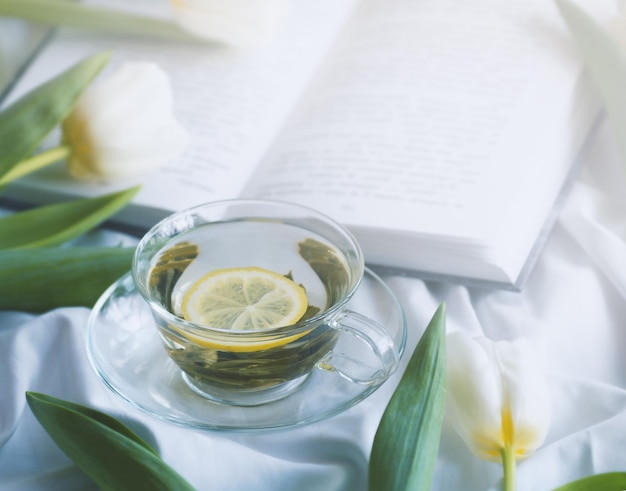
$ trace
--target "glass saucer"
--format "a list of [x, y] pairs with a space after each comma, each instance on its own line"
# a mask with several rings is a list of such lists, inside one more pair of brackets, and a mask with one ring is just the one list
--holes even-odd
[[[195, 393], [183, 379], [182, 372], [171, 360], [163, 347], [148, 306], [136, 291], [130, 273], [109, 287], [96, 304], [88, 320], [87, 333], [87, 350], [90, 361], [98, 375], [111, 390], [133, 405], [158, 418], [181, 425], [208, 430], [240, 432], [252, 432], [300, 426], [331, 417], [353, 406], [370, 395], [381, 385], [361, 385], [348, 381], [336, 373], [319, 369], [314, 370], [300, 388], [281, 400], [257, 406], [232, 406], [211, 401]], [[396, 346], [399, 356], [403, 353], [406, 340], [406, 321], [399, 301], [389, 288], [377, 275], [367, 269], [362, 281], [347, 307], [376, 320], [388, 331]]]

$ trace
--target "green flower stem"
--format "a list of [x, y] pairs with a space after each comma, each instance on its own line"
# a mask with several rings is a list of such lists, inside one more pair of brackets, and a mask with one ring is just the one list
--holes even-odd
[[25, 175], [40, 169], [59, 160], [66, 158], [71, 154], [71, 150], [69, 146], [60, 146], [40, 153], [28, 159], [22, 161], [5, 174], [0, 177], [0, 186], [4, 185]]
[[115, 10], [86, 5], [65, 0], [0, 0], [0, 15], [16, 17], [35, 22], [54, 25], [63, 25], [90, 30], [98, 30], [127, 35], [150, 36], [180, 41], [200, 40], [201, 39], [184, 30], [177, 25], [168, 21]]
[[508, 446], [501, 450], [501, 453], [504, 471], [504, 484], [503, 491], [515, 491], [516, 487], [516, 459], [514, 450]]

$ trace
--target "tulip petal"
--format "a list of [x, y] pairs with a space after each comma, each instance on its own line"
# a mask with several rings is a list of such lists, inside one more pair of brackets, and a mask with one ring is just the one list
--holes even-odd
[[495, 343], [505, 395], [506, 408], [510, 413], [512, 426], [510, 440], [516, 444], [512, 446], [518, 458], [528, 456], [545, 438], [549, 425], [551, 412], [549, 390], [538, 360], [530, 343], [525, 339], [520, 339], [514, 342], [500, 341]]
[[184, 151], [188, 140], [187, 133], [174, 117], [172, 92], [167, 74], [152, 62], [128, 62], [121, 65], [118, 70], [86, 91], [63, 123], [63, 141], [72, 148], [72, 154], [68, 160], [68, 167], [71, 174], [79, 179], [106, 180], [126, 178], [141, 174], [174, 160]]
[[483, 348], [479, 343], [462, 333], [453, 333], [448, 336], [448, 395], [447, 408], [449, 416], [456, 430], [472, 451], [482, 458], [499, 461], [499, 451], [503, 445], [501, 426], [502, 388], [496, 366], [493, 361], [493, 354]]
[[456, 431], [476, 455], [486, 460], [501, 461], [501, 451], [505, 448], [512, 449], [518, 459], [531, 454], [544, 440], [549, 426], [551, 410], [547, 383], [529, 342], [525, 339], [493, 342], [484, 337], [472, 338], [460, 332], [448, 335], [448, 360], [449, 387], [447, 407], [449, 417]]
[[193, 34], [208, 39], [213, 39], [229, 45], [243, 47], [251, 46], [270, 38], [276, 30], [284, 16], [287, 4], [284, 0], [230, 0], [226, 2], [218, 0], [169, 0], [175, 18], [179, 24]]

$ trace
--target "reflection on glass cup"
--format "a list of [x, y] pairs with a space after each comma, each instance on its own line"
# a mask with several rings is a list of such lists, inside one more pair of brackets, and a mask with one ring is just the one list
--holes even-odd
[[[137, 290], [150, 306], [164, 346], [171, 358], [183, 371], [183, 378], [192, 389], [206, 398], [223, 403], [248, 406], [261, 404], [282, 398], [300, 386], [314, 369], [330, 370], [356, 383], [370, 385], [379, 384], [395, 370], [399, 354], [398, 348], [382, 325], [347, 308], [346, 304], [359, 286], [364, 272], [363, 256], [358, 243], [346, 229], [329, 218], [310, 209], [287, 203], [245, 200], [231, 200], [206, 204], [173, 215], [160, 222], [144, 236], [137, 248], [132, 273]], [[359, 348], [350, 352], [335, 349], [343, 335], [358, 340]]]

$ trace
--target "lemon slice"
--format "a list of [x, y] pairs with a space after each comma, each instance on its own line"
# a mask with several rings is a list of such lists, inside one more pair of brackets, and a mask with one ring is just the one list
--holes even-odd
[[260, 331], [292, 324], [301, 319], [308, 307], [308, 300], [303, 288], [285, 276], [259, 267], [246, 267], [214, 270], [195, 282], [184, 295], [181, 302], [181, 311], [185, 319], [197, 324], [220, 329], [242, 331]]

